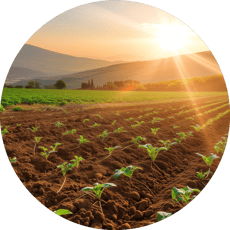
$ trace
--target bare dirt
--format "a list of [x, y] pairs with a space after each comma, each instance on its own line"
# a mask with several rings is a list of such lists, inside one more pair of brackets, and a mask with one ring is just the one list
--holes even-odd
[[[157, 222], [157, 212], [162, 211], [174, 214], [185, 206], [183, 203], [172, 203], [171, 191], [173, 187], [182, 188], [186, 186], [202, 190], [209, 180], [205, 179], [203, 183], [197, 176], [197, 172], [205, 172], [209, 170], [202, 158], [196, 155], [197, 152], [206, 156], [215, 151], [214, 146], [229, 130], [230, 113], [227, 114], [204, 129], [198, 132], [189, 126], [198, 124], [202, 125], [210, 119], [227, 110], [228, 106], [204, 115], [194, 117], [194, 120], [184, 119], [219, 106], [223, 103], [187, 113], [176, 115], [180, 111], [186, 110], [228, 99], [220, 97], [205, 99], [200, 99], [193, 101], [184, 101], [150, 105], [146, 104], [131, 106], [122, 106], [87, 109], [67, 106], [64, 110], [54, 108], [16, 112], [8, 111], [1, 113], [1, 125], [8, 126], [8, 132], [3, 137], [6, 152], [9, 158], [17, 157], [17, 162], [11, 165], [21, 181], [37, 200], [52, 211], [59, 209], [68, 209], [73, 213], [62, 217], [78, 224], [100, 229], [127, 229], [140, 227]], [[161, 151], [153, 164], [146, 150], [131, 142], [132, 137], [142, 136], [148, 139], [139, 144], [145, 144], [149, 143], [153, 146], [163, 146], [158, 140], [172, 140], [179, 137], [177, 133], [182, 132], [187, 133], [193, 131], [193, 136], [187, 138], [180, 143], [172, 146], [168, 151]], [[102, 211], [96, 199], [79, 190], [85, 187], [92, 187], [96, 182], [100, 183], [111, 182], [118, 186], [105, 189], [101, 197]], [[56, 167], [75, 158], [73, 156], [80, 156], [84, 158], [78, 167], [66, 173], [66, 181], [61, 191], [57, 193], [64, 180], [61, 170]], [[115, 170], [129, 165], [140, 166], [143, 170], [136, 170], [131, 178], [120, 176], [116, 181], [113, 177]], [[48, 148], [56, 143], [62, 143], [55, 153], [51, 153], [47, 160], [39, 153], [43, 150], [37, 147], [42, 146]], [[215, 159], [211, 167], [211, 173], [215, 172], [223, 154], [217, 153], [220, 158]], [[109, 152], [103, 148], [119, 146], [123, 148], [115, 149], [111, 155], [105, 159]], [[78, 139], [81, 134], [91, 142], [79, 145]], [[98, 137], [104, 130], [108, 130], [108, 137], [103, 140]], [[165, 119], [154, 124], [149, 123], [155, 116]], [[40, 143], [36, 146], [34, 155], [34, 148], [35, 144], [34, 137], [42, 137]], [[146, 122], [135, 128], [131, 127], [137, 120]], [[65, 131], [74, 129], [78, 130], [73, 134], [62, 135]], [[128, 132], [115, 133], [114, 130], [121, 127]], [[156, 135], [152, 134], [150, 128], [160, 128]], [[59, 128], [55, 125], [58, 121], [66, 125]], [[40, 126], [36, 132], [32, 132], [30, 128]], [[95, 123], [101, 124], [93, 129], [92, 127]], [[174, 130], [173, 125], [181, 126]], [[159, 113], [145, 115], [154, 111]], [[125, 120], [131, 117], [135, 119], [129, 121]], [[103, 119], [95, 115], [100, 114]], [[214, 175], [210, 174], [209, 179]], [[86, 119], [90, 120], [82, 123]], [[115, 119], [115, 124], [111, 125]]]

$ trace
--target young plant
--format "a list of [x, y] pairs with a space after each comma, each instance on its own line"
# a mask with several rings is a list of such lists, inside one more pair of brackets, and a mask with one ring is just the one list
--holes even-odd
[[76, 139], [79, 141], [79, 145], [81, 145], [81, 144], [90, 142], [90, 141], [86, 139], [85, 140], [81, 134], [79, 139]]
[[73, 214], [73, 213], [66, 209], [59, 209], [55, 211], [54, 212], [54, 213], [60, 216], [68, 214]]
[[17, 125], [18, 127], [22, 125], [17, 123], [16, 125]]
[[173, 139], [178, 143], [181, 143], [181, 140], [176, 138]]
[[75, 156], [74, 155], [75, 159], [69, 161], [73, 162], [71, 168], [72, 166], [72, 168], [76, 166], [78, 168], [79, 167], [79, 163], [84, 160], [82, 157]]
[[171, 216], [172, 214], [173, 213], [161, 212], [157, 212], [158, 216], [157, 220], [158, 222]]
[[194, 135], [192, 133], [194, 132], [190, 132], [186, 135], [189, 136], [190, 136], [190, 137]]
[[35, 141], [34, 152], [35, 155], [36, 144], [38, 144], [42, 138], [43, 137], [34, 137]]
[[177, 144], [177, 142], [172, 142], [169, 140], [165, 141], [161, 140], [158, 141], [162, 143], [163, 143], [163, 144], [166, 149], [167, 152], [168, 150], [173, 144]]
[[51, 151], [47, 152], [48, 150], [48, 149], [42, 146], [37, 147], [44, 150], [43, 151], [42, 153], [41, 151], [41, 155], [45, 156], [46, 160], [47, 160], [49, 156], [49, 155], [54, 152], [56, 151]]
[[114, 177], [115, 179], [119, 178], [119, 176], [123, 175], [128, 177], [130, 178], [136, 169], [140, 169], [143, 170], [142, 168], [130, 165], [130, 166], [125, 167], [127, 168], [123, 167], [120, 169], [116, 169], [115, 172]]
[[152, 121], [148, 121], [153, 124], [157, 122], [163, 121], [165, 119], [161, 118], [154, 117]]
[[194, 195], [191, 199], [190, 197], [193, 192], [197, 192], [200, 193], [200, 190], [196, 189], [193, 189], [187, 186], [184, 188], [178, 189], [174, 187], [173, 186], [172, 193], [172, 202], [174, 205], [174, 201], [179, 202], [183, 202], [187, 205], [190, 199], [191, 200], [195, 198], [195, 197]]
[[196, 126], [193, 126], [193, 125], [189, 127], [193, 127], [197, 132], [201, 130], [202, 128], [200, 125], [196, 124]]
[[122, 148], [120, 146], [117, 146], [113, 147], [108, 147], [110, 148], [105, 147], [104, 149], [108, 150], [110, 155], [111, 155], [114, 150], [118, 148]]
[[118, 116], [120, 116], [120, 114], [118, 110], [116, 114]]
[[114, 132], [118, 133], [123, 132], [127, 132], [127, 131], [122, 129], [124, 128], [122, 127], [119, 128], [114, 131]]
[[123, 120], [127, 121], [130, 121], [134, 119], [135, 118], [130, 118], [126, 119]]
[[215, 149], [218, 154], [219, 152], [222, 153], [224, 152], [226, 146], [226, 142], [219, 141], [214, 147], [214, 149]]
[[96, 123], [92, 126], [91, 127], [93, 128], [101, 125]]
[[157, 134], [157, 131], [161, 128], [151, 128], [151, 132], [155, 135]]
[[199, 156], [201, 156], [209, 168], [209, 170], [214, 159], [218, 158], [220, 157], [216, 155], [212, 153], [211, 152], [209, 157], [207, 157], [201, 154], [197, 153], [195, 153]]
[[55, 143], [55, 145], [54, 146], [50, 146], [50, 148], [51, 148], [53, 152], [57, 152], [56, 151], [57, 146], [63, 145], [60, 143]]
[[[102, 211], [103, 214], [103, 212], [101, 204], [101, 197], [103, 192], [105, 188], [107, 188], [111, 187], [116, 186], [115, 184], [111, 183], [106, 183], [102, 184], [98, 183], [96, 183], [95, 182], [94, 187], [85, 187], [80, 190], [81, 191], [87, 192], [92, 191], [94, 192], [94, 194], [98, 200], [100, 207]], [[89, 194], [88, 192], [87, 194]]]
[[197, 177], [203, 181], [206, 175], [207, 176], [209, 173], [210, 172], [205, 172], [204, 174], [201, 172], [197, 172]]
[[[195, 120], [194, 119], [193, 117], [187, 117], [185, 119]], [[191, 126], [190, 125], [190, 127], [191, 127]]]
[[10, 163], [16, 163], [16, 159], [18, 158], [15, 157], [10, 159]]
[[96, 115], [96, 116], [102, 119], [104, 118], [99, 114]]
[[186, 140], [186, 134], [183, 132], [178, 133], [176, 134], [180, 136], [180, 140]]
[[146, 138], [144, 137], [139, 136], [135, 138], [132, 137], [132, 141], [130, 142], [133, 142], [135, 144], [139, 144], [140, 141], [146, 141]]
[[142, 117], [142, 115], [137, 118], [139, 119], [143, 118]]
[[159, 147], [161, 148], [155, 147], [154, 148], [151, 144], [148, 144], [144, 145], [140, 145], [137, 147], [141, 148], [139, 147], [147, 149], [147, 151], [150, 157], [153, 161], [155, 160], [160, 151], [164, 150], [168, 150], [164, 147]]
[[171, 119], [176, 118], [174, 116], [170, 116], [167, 118]]
[[57, 192], [58, 193], [59, 193], [64, 185], [64, 184], [66, 180], [65, 173], [66, 175], [67, 171], [72, 170], [73, 164], [69, 163], [67, 165], [67, 162], [63, 163], [62, 165], [58, 165], [57, 168], [57, 169], [60, 168], [64, 177], [64, 179], [63, 183], [60, 188]]
[[36, 127], [32, 127], [32, 129], [30, 128], [26, 128], [29, 129], [33, 132], [36, 132], [40, 126]]
[[104, 130], [102, 134], [97, 136], [98, 137], [102, 137], [103, 141], [105, 137], [106, 138], [108, 135], [108, 131], [106, 129], [105, 132]]
[[84, 119], [83, 122], [84, 123], [87, 121], [89, 121], [89, 119]]
[[65, 135], [70, 134], [74, 134], [76, 131], [76, 129], [74, 129], [70, 130], [72, 131], [68, 130], [64, 133], [62, 134]]
[[2, 136], [7, 133], [9, 132], [6, 128], [2, 131], [1, 132]]
[[179, 126], [174, 125], [173, 128], [176, 129], [181, 127]]
[[63, 123], [59, 122], [57, 122], [56, 125], [59, 129], [60, 127], [65, 126]]
[[111, 125], [114, 125], [116, 122], [116, 120], [114, 120]]

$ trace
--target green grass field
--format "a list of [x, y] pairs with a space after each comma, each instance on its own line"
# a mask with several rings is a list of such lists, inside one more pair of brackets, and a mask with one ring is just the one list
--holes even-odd
[[50, 104], [63, 105], [68, 103], [89, 104], [103, 103], [122, 102], [142, 102], [162, 100], [178, 99], [182, 99], [200, 97], [224, 96], [228, 96], [226, 92], [194, 92], [190, 93], [184, 92], [160, 92], [138, 91], [123, 92], [117, 91], [107, 91], [85, 90], [68, 90], [46, 89], [18, 89], [4, 88], [2, 95], [1, 103], [4, 107], [12, 105], [21, 104]]

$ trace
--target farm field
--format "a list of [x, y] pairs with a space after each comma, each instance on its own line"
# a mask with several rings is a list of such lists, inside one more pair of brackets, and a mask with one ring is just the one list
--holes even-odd
[[[158, 212], [176, 213], [186, 205], [182, 202], [172, 202], [172, 189], [188, 187], [202, 191], [217, 168], [223, 153], [214, 149], [217, 143], [223, 139], [229, 131], [230, 110], [227, 93], [193, 93], [192, 101], [186, 93], [168, 93], [136, 92], [124, 92], [123, 97], [117, 97], [120, 92], [103, 91], [101, 95], [95, 96], [98, 91], [68, 91], [69, 95], [64, 97], [67, 102], [76, 102], [76, 92], [80, 102], [117, 102], [109, 105], [80, 106], [72, 104], [61, 107], [41, 107], [37, 110], [12, 111], [8, 109], [0, 114], [2, 131], [7, 130], [3, 136], [4, 145], [9, 159], [16, 158], [16, 162], [12, 162], [12, 166], [21, 181], [37, 200], [52, 211], [60, 209], [67, 209], [73, 213], [62, 217], [82, 225], [102, 229], [125, 229], [141, 227], [157, 222]], [[27, 97], [29, 92], [33, 94], [27, 102], [21, 96], [16, 103], [17, 91], [13, 89], [14, 94], [4, 89], [2, 100], [2, 104], [8, 105], [25, 103], [43, 103], [46, 90], [41, 90], [42, 94], [36, 93], [37, 90], [25, 90]], [[96, 183], [112, 183], [116, 186], [106, 188], [101, 196], [100, 202], [89, 192], [80, 191], [86, 187], [92, 187]], [[150, 144], [154, 147], [160, 148], [165, 146], [160, 140], [175, 142], [167, 149], [161, 150], [154, 161], [150, 158], [145, 145]], [[63, 176], [61, 168], [56, 166], [71, 162], [76, 156], [83, 158], [78, 167], [74, 167]], [[124, 175], [114, 178], [115, 170], [132, 165], [141, 168], [135, 170], [130, 178]], [[218, 156], [209, 167], [202, 158], [195, 153], [201, 154], [207, 157], [212, 153]], [[54, 91], [62, 94], [51, 94], [52, 100], [59, 100], [58, 97], [62, 98], [65, 91]], [[201, 179], [197, 177], [197, 172], [207, 173], [210, 167], [208, 178]], [[44, 154], [56, 143], [62, 143], [49, 155]], [[136, 104], [118, 103], [124, 101], [128, 102], [143, 101]], [[104, 148], [115, 147], [110, 155], [109, 149]], [[154, 99], [154, 103], [144, 103]], [[191, 195], [198, 195], [197, 191]], [[134, 100], [131, 95], [135, 93]], [[40, 138], [35, 142], [35, 137]]]
[[128, 92], [114, 91], [108, 91], [86, 90], [66, 90], [44, 89], [16, 89], [4, 88], [2, 95], [1, 103], [4, 107], [12, 105], [21, 104], [53, 104], [62, 105], [68, 103], [88, 104], [101, 103], [110, 103], [121, 102], [125, 103], [144, 102], [164, 100], [179, 99], [183, 99], [198, 98], [214, 96], [227, 96], [227, 92], [189, 92], [191, 93], [183, 92], [154, 92], [132, 91]]

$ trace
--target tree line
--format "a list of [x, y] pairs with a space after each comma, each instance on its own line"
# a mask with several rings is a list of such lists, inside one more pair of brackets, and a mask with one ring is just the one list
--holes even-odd
[[[53, 85], [45, 85], [44, 88], [47, 89], [62, 89], [66, 88], [66, 84], [63, 80], [59, 80]], [[30, 89], [41, 89], [42, 87], [41, 88], [41, 83], [37, 81], [28, 81], [28, 83], [25, 87], [25, 88]], [[12, 86], [14, 85], [9, 85], [5, 84], [4, 87], [5, 88], [24, 88], [24, 86], [22, 85], [18, 85]]]

